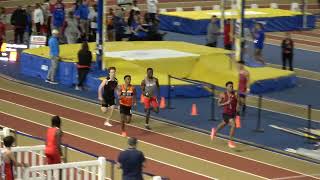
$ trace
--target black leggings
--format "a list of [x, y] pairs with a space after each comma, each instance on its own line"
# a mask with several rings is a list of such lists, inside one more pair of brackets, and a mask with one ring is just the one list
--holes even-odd
[[86, 79], [87, 74], [88, 74], [90, 69], [88, 68], [78, 68], [78, 85], [79, 87], [83, 87], [83, 84]]
[[24, 38], [25, 28], [16, 28], [14, 31], [14, 42], [17, 44], [23, 44], [24, 42]]
[[292, 71], [293, 71], [293, 65], [292, 60], [293, 62], [293, 54], [284, 54], [283, 52], [282, 57], [282, 65], [283, 63], [282, 69], [284, 69], [285, 71], [287, 62], [288, 61], [289, 66], [289, 70]]

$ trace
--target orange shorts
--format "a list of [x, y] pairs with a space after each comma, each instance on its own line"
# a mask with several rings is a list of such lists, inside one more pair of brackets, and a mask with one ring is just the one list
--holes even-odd
[[150, 109], [151, 105], [153, 108], [158, 108], [159, 106], [158, 102], [157, 97], [153, 96], [154, 97], [145, 97], [144, 95], [143, 100], [145, 109]]

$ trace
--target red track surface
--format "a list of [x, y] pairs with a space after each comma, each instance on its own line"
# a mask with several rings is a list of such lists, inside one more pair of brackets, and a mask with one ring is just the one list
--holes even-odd
[[[247, 159], [237, 156], [212, 149], [166, 136], [134, 127], [128, 125], [127, 130], [129, 136], [134, 136], [143, 141], [167, 148], [209, 161], [223, 165], [268, 178], [277, 178], [295, 176], [300, 176], [301, 174], [280, 168], [258, 162], [253, 160]], [[110, 128], [106, 128], [103, 125], [104, 119], [100, 117], [83, 112], [47, 102], [39, 100], [7, 91], [0, 90], [0, 95], [1, 99], [9, 101], [45, 112], [58, 115], [62, 117], [78, 121], [79, 122], [93, 126], [106, 129], [109, 131], [119, 133], [119, 122], [113, 122], [114, 126]], [[10, 127], [25, 130], [25, 125], [14, 123], [16, 127], [8, 126]], [[91, 152], [99, 151], [99, 148], [94, 148], [97, 146], [91, 146], [90, 151]], [[308, 177], [301, 177], [300, 179], [310, 180], [316, 178]], [[69, 143], [81, 144], [83, 143], [70, 141]], [[158, 174], [170, 173], [162, 170], [161, 173], [155, 173]], [[37, 128], [29, 128], [33, 130]], [[82, 146], [79, 147], [81, 150]]]
[[[92, 153], [98, 156], [101, 156], [116, 160], [118, 155], [121, 152], [117, 149], [100, 144], [68, 134], [69, 133], [64, 133], [63, 139], [63, 143], [71, 146], [76, 147], [84, 151]], [[190, 178], [200, 180], [208, 180], [208, 178], [189, 172], [170, 166], [157, 162], [150, 160], [146, 160], [146, 166], [145, 171], [151, 173], [163, 176], [164, 177], [168, 177], [171, 179], [186, 179]], [[45, 138], [46, 127], [34, 123], [28, 122], [22, 119], [7, 115], [0, 112], [0, 124], [7, 126], [21, 132], [44, 138]]]

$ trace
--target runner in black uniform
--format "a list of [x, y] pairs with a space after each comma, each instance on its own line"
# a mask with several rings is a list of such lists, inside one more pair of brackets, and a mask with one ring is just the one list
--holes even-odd
[[99, 87], [98, 93], [98, 97], [101, 102], [101, 108], [102, 112], [107, 114], [107, 117], [105, 122], [104, 125], [109, 126], [109, 127], [113, 125], [109, 121], [112, 116], [114, 108], [115, 108], [115, 92], [117, 88], [118, 84], [117, 78], [116, 80], [115, 76], [116, 72], [116, 68], [115, 67], [111, 67], [108, 69], [109, 73], [109, 74], [106, 79], [103, 80]]

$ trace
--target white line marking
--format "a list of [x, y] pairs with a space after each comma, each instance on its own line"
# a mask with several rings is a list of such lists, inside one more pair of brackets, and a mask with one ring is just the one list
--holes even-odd
[[[217, 180], [217, 179], [211, 177], [186, 169], [180, 167], [167, 163], [151, 158], [147, 157], [149, 159], [153, 161], [173, 167], [195, 174], [205, 177], [210, 179]], [[68, 134], [79, 138], [84, 139], [88, 141], [94, 142], [94, 143], [102, 145], [113, 148], [114, 149], [121, 150], [119, 151], [125, 150], [108, 144], [102, 143], [98, 141], [97, 141], [87, 138], [68, 132], [65, 132]], [[14, 115], [1, 111], [0, 112], [9, 116], [10, 116], [27, 121], [28, 122], [39, 125], [45, 127], [51, 127], [49, 126], [43, 125], [43, 124], [32, 121], [18, 116]]]
[[[238, 171], [242, 173], [248, 174], [254, 176], [265, 179], [269, 179], [252, 173], [240, 170], [234, 168], [210, 161], [194, 156], [177, 151], [171, 149], [147, 142], [145, 141], [140, 140], [138, 141], [158, 148], [160, 148], [169, 151], [185, 156], [189, 157], [212, 164], [216, 165], [233, 170]], [[103, 129], [86, 124], [76, 121], [70, 119], [62, 116], [60, 116], [64, 119], [68, 121], [70, 121], [74, 123], [80, 124], [84, 126], [108, 133], [121, 137], [122, 137], [120, 134], [116, 133]], [[51, 115], [49, 116], [54, 116], [54, 114], [49, 113], [39, 110], [22, 105], [17, 104], [9, 101], [3, 100], [1, 98], [1, 102], [2, 101], [19, 106], [25, 108], [44, 114]]]
[[[305, 177], [306, 176], [290, 176], [290, 177], [276, 178], [271, 179], [274, 180], [288, 180], [291, 179], [289, 180], [296, 179], [297, 179]], [[320, 174], [312, 174], [312, 176], [320, 176]]]
[[[151, 132], [165, 136], [175, 139], [193, 144], [207, 148], [215, 150], [221, 152], [225, 153], [249, 160], [257, 162], [282, 169], [296, 173], [305, 175], [305, 174], [292, 170], [282, 167], [257, 160], [242, 156], [224, 151], [211, 147], [210, 147], [200, 144], [187, 140], [181, 139], [170, 135], [164, 134], [157, 132], [153, 131], [149, 131]], [[44, 100], [39, 99], [34, 97], [29, 96], [18, 93], [15, 94], [19, 94], [25, 96], [45, 102], [49, 103], [69, 109], [80, 112], [88, 114], [94, 116], [102, 118], [106, 118], [105, 117], [98, 115], [93, 114], [88, 112], [83, 112], [69, 107], [54, 103]], [[87, 103], [89, 103], [81, 99], [77, 99], [70, 97], [66, 96], [69, 98], [74, 99], [79, 101], [83, 101]], [[136, 128], [145, 130], [146, 129], [136, 126], [132, 125], [128, 125]], [[295, 159], [306, 162], [312, 164], [316, 164], [314, 163], [296, 158]], [[293, 158], [290, 156], [286, 156], [282, 154], [279, 155], [281, 155], [285, 157], [289, 157]], [[279, 154], [279, 153], [268, 151], [276, 154]], [[1, 89], [5, 91], [8, 91], [1, 88], [0, 89]], [[261, 148], [254, 147], [254, 148], [261, 149]], [[15, 92], [9, 91], [7, 92], [11, 92], [13, 93]], [[163, 123], [166, 124], [168, 123]], [[88, 102], [90, 103], [92, 102]], [[114, 119], [113, 121], [115, 121]], [[184, 129], [186, 129], [185, 127]], [[196, 130], [195, 132], [197, 132]], [[307, 174], [306, 176], [308, 176]]]
[[[307, 49], [300, 47], [295, 47], [295, 49], [298, 49], [306, 51], [314, 52], [319, 53], [320, 51], [320, 50]], [[274, 46], [278, 46], [279, 48], [280, 45], [273, 42], [267, 41], [266, 40], [266, 44], [273, 45]], [[271, 39], [273, 38], [269, 39], [271, 38], [267, 39], [267, 40], [271, 40], [275, 41], [277, 39]], [[300, 44], [306, 46], [312, 46], [310, 45], [304, 44]], [[313, 47], [317, 47], [319, 46], [315, 46]], [[280, 41], [282, 40], [277, 40]]]

